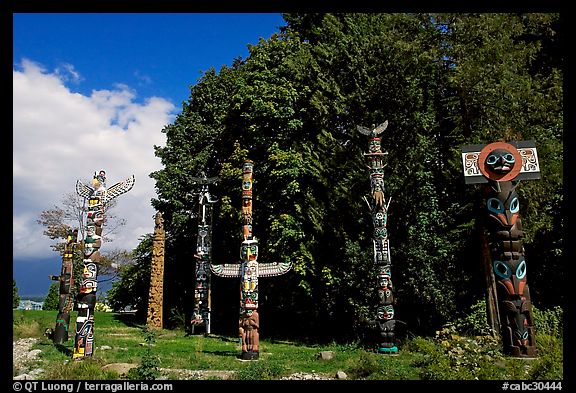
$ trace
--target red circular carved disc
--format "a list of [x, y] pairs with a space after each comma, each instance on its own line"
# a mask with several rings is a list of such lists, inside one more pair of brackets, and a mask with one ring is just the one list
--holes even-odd
[[[522, 159], [517, 149], [511, 144], [503, 142], [493, 142], [484, 147], [479, 154], [478, 161], [478, 166], [482, 174], [487, 178], [494, 181], [509, 181], [515, 178], [520, 172], [522, 165]], [[514, 166], [510, 172], [503, 174], [494, 173], [487, 168], [486, 161], [488, 155], [496, 149], [502, 149], [510, 152], [514, 156], [515, 160]]]

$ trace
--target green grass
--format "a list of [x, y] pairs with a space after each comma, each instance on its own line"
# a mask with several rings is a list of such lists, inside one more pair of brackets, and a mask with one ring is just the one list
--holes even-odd
[[[504, 379], [533, 380], [557, 380], [563, 378], [562, 339], [551, 336], [537, 336], [539, 358], [527, 361], [503, 357], [498, 341], [485, 337], [456, 337], [452, 340], [418, 337], [413, 338], [402, 345], [398, 355], [390, 356], [367, 351], [354, 343], [346, 344], [314, 345], [262, 339], [260, 345], [260, 361], [244, 362], [238, 360], [241, 350], [237, 337], [211, 336], [186, 336], [182, 330], [160, 330], [155, 333], [154, 343], [148, 354], [157, 357], [157, 367], [167, 369], [235, 371], [232, 378], [252, 380], [278, 379], [297, 372], [322, 374], [332, 378], [341, 369], [353, 380], [500, 380]], [[13, 338], [34, 337], [39, 340], [34, 347], [42, 350], [38, 366], [44, 369], [43, 379], [120, 379], [120, 375], [111, 371], [102, 371], [102, 366], [112, 363], [129, 363], [140, 365], [148, 350], [142, 326], [113, 313], [95, 312], [95, 351], [93, 357], [80, 362], [71, 360], [73, 345], [73, 333], [64, 345], [56, 346], [42, 334], [47, 327], [54, 327], [56, 311], [14, 310]], [[320, 360], [315, 356], [321, 351], [334, 351], [335, 355], [331, 360]], [[163, 371], [164, 375], [172, 379], [179, 378], [177, 372]], [[70, 328], [73, 332], [77, 312], [72, 312]], [[100, 349], [103, 344], [112, 348], [106, 350]], [[215, 376], [209, 379], [219, 379]]]

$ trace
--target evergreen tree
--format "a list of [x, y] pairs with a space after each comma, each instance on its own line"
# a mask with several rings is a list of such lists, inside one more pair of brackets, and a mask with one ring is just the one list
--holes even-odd
[[19, 305], [20, 301], [20, 297], [18, 293], [18, 288], [16, 284], [16, 282], [13, 278], [13, 308], [17, 308]]
[[47, 295], [44, 300], [43, 306], [43, 310], [58, 310], [59, 308], [59, 291], [60, 283], [58, 282], [53, 282], [50, 287]]
[[[407, 322], [412, 331], [432, 332], [483, 296], [483, 280], [475, 231], [481, 199], [477, 188], [464, 186], [460, 153], [462, 145], [507, 140], [535, 139], [542, 165], [542, 179], [521, 185], [523, 204], [521, 208], [530, 255], [541, 256], [530, 272], [534, 301], [561, 302], [562, 296], [556, 288], [551, 297], [539, 296], [561, 278], [562, 234], [562, 62], [558, 35], [559, 16], [555, 14], [287, 14], [282, 32], [249, 47], [249, 56], [217, 71], [209, 69], [192, 89], [180, 115], [162, 130], [167, 136], [166, 146], [154, 148], [164, 168], [151, 174], [159, 192], [152, 205], [163, 214], [167, 234], [165, 280], [173, 289], [164, 297], [169, 309], [187, 313], [193, 301], [196, 224], [190, 213], [196, 209], [191, 178], [205, 171], [208, 176], [219, 176], [213, 233], [213, 259], [215, 263], [237, 263], [241, 222], [241, 164], [247, 158], [254, 161], [254, 233], [260, 242], [260, 262], [291, 261], [294, 270], [278, 280], [260, 280], [260, 311], [271, 332], [297, 335], [352, 338], [358, 321], [374, 317], [375, 288], [371, 238], [372, 222], [362, 196], [369, 192], [369, 176], [363, 156], [369, 141], [355, 131], [357, 125], [369, 126], [389, 120], [389, 126], [382, 136], [382, 148], [387, 151], [385, 181], [387, 198], [391, 197], [388, 220], [393, 275], [397, 294], [396, 318]], [[221, 320], [213, 326], [235, 326], [238, 290], [236, 281], [214, 278], [212, 294], [214, 315]]]

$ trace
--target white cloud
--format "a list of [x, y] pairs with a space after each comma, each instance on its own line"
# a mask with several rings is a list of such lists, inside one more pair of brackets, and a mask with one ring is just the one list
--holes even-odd
[[[13, 255], [14, 259], [44, 257], [49, 256], [51, 240], [42, 234], [43, 229], [36, 221], [42, 211], [59, 205], [64, 195], [75, 191], [76, 180], [90, 179], [95, 171], [106, 170], [108, 187], [135, 174], [136, 181], [132, 190], [117, 199], [116, 216], [127, 219], [127, 224], [114, 238], [113, 242], [104, 244], [103, 248], [132, 250], [136, 246], [141, 235], [154, 231], [154, 212], [150, 202], [156, 196], [154, 180], [148, 176], [152, 172], [161, 169], [161, 162], [154, 154], [153, 145], [165, 146], [165, 134], [160, 131], [174, 119], [174, 106], [169, 101], [156, 97], [149, 98], [142, 104], [134, 102], [135, 93], [126, 86], [119, 85], [110, 90], [98, 90], [87, 96], [72, 92], [64, 85], [67, 80], [59, 71], [50, 73], [34, 62], [23, 60], [21, 70], [13, 70]], [[74, 66], [67, 66], [68, 74], [80, 77], [74, 70]]]

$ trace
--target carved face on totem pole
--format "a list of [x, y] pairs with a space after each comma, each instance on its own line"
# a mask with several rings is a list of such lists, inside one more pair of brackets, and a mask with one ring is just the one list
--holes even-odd
[[369, 140], [369, 153], [381, 153], [381, 138], [375, 137]]
[[106, 174], [104, 170], [100, 170], [97, 174], [95, 172], [92, 182], [94, 189], [98, 189], [102, 187], [105, 187], [106, 178]]
[[518, 196], [515, 190], [517, 183], [512, 181], [498, 184], [500, 191], [496, 193], [489, 193], [486, 202], [486, 206], [490, 223], [496, 231], [500, 228], [508, 230], [515, 225], [519, 217], [520, 205]]
[[377, 312], [377, 319], [380, 320], [390, 320], [394, 318], [394, 309], [392, 305], [386, 305], [378, 307]]
[[527, 280], [526, 275], [526, 263], [523, 255], [518, 258], [520, 259], [498, 260], [493, 260], [493, 268], [497, 282], [501, 290], [502, 290], [509, 296], [514, 296], [525, 297], [526, 284]]
[[257, 260], [258, 254], [258, 242], [255, 238], [242, 241], [240, 256], [244, 263], [242, 275], [241, 300], [241, 309], [247, 310], [256, 309], [258, 306], [258, 264]]
[[197, 283], [203, 283], [207, 281], [208, 276], [205, 264], [200, 263], [196, 263], [196, 277]]
[[241, 245], [241, 250], [240, 257], [242, 261], [256, 261], [258, 256], [258, 242], [255, 238], [248, 240], [244, 240]]
[[478, 166], [481, 172], [487, 179], [499, 182], [503, 182], [512, 180], [518, 176], [522, 168], [522, 158], [516, 147], [508, 143], [502, 142], [494, 142], [483, 148], [478, 157]]
[[505, 308], [506, 314], [509, 318], [507, 325], [509, 329], [510, 333], [511, 344], [520, 348], [524, 348], [530, 345], [530, 331], [532, 323], [529, 319], [531, 312], [531, 302], [520, 300], [513, 301], [505, 300], [501, 302], [501, 306]]
[[513, 153], [505, 149], [499, 148], [491, 152], [487, 157], [485, 163], [485, 167], [489, 170], [497, 174], [506, 174], [512, 170], [516, 164], [516, 160]]

